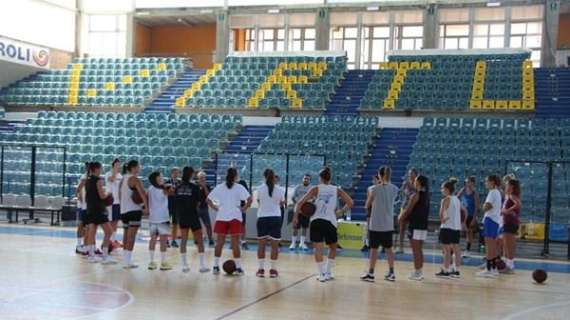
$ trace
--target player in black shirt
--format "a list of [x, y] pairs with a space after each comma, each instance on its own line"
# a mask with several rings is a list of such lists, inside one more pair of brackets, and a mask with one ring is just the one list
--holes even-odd
[[192, 230], [194, 240], [198, 248], [198, 253], [200, 261], [200, 272], [207, 272], [211, 270], [205, 265], [204, 248], [201, 223], [198, 214], [198, 209], [200, 205], [200, 187], [196, 184], [192, 182], [194, 171], [192, 167], [184, 167], [181, 181], [175, 190], [175, 201], [176, 217], [181, 234], [180, 255], [181, 253], [182, 272], [189, 272], [189, 267], [187, 259], [187, 242], [189, 229]]

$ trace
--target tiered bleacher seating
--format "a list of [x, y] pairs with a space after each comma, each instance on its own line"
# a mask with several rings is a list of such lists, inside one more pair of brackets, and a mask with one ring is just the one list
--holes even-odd
[[[216, 152], [241, 122], [241, 117], [228, 115], [144, 113], [101, 113], [67, 112], [40, 112], [37, 119], [28, 120], [27, 125], [13, 133], [1, 133], [0, 143], [16, 143], [20, 145], [37, 145], [46, 147], [38, 149], [36, 190], [38, 194], [61, 195], [63, 150], [50, 148], [50, 146], [66, 146], [67, 176], [74, 184], [82, 171], [84, 161], [99, 161], [108, 166], [114, 158], [118, 157], [124, 160], [138, 159], [143, 167], [141, 175], [146, 177], [152, 170], [159, 170], [165, 174], [174, 166], [191, 165], [195, 167], [201, 167], [204, 160], [208, 159], [212, 153]], [[11, 185], [3, 193], [25, 193], [29, 191], [30, 161], [30, 151], [6, 146], [4, 152], [4, 181]]]
[[184, 97], [180, 97], [177, 102], [178, 107], [187, 106], [197, 108], [261, 108], [298, 109], [302, 108], [322, 110], [332, 94], [346, 70], [346, 56], [228, 56], [223, 65], [216, 65], [205, 74], [202, 78], [186, 91]]
[[[523, 201], [522, 220], [529, 221], [534, 216], [536, 220], [544, 219], [544, 214], [546, 207], [546, 192], [548, 177], [545, 164], [525, 163], [531, 161], [570, 161], [570, 119], [558, 120], [471, 119], [447, 118], [426, 118], [420, 131], [410, 159], [409, 167], [416, 167], [431, 180], [432, 202], [431, 214], [435, 219], [441, 195], [439, 189], [441, 183], [451, 177], [456, 177], [462, 181], [465, 176], [475, 175], [478, 180], [478, 189], [483, 197], [486, 192], [483, 179], [490, 174], [503, 175], [507, 172], [515, 174], [523, 184]], [[559, 220], [567, 224], [570, 217], [570, 188], [570, 176], [564, 168], [570, 167], [559, 164], [566, 167], [559, 169], [554, 177], [555, 201]]]
[[35, 75], [28, 79], [19, 82], [1, 91], [3, 100], [9, 105], [27, 105], [50, 106], [66, 105], [75, 106], [141, 106], [150, 99], [182, 71], [186, 64], [186, 59], [182, 58], [78, 58], [65, 69], [59, 70], [53, 70]]
[[[382, 63], [361, 102], [360, 110], [372, 110], [401, 111], [406, 110], [429, 111], [510, 110], [534, 110], [534, 85], [532, 71], [532, 64], [528, 61], [529, 53], [524, 53], [503, 53], [442, 54], [395, 55], [389, 56], [389, 62]], [[530, 70], [525, 71], [530, 63]]]
[[263, 142], [257, 152], [323, 155], [327, 165], [331, 166], [333, 174], [333, 182], [347, 189], [353, 186], [353, 175], [359, 166], [363, 164], [364, 158], [368, 151], [368, 147], [376, 133], [377, 123], [377, 118], [323, 117], [284, 117], [282, 121]]

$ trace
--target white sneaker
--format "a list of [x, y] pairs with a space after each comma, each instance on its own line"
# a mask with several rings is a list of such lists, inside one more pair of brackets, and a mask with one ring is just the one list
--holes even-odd
[[306, 244], [305, 245], [304, 243], [300, 245], [300, 249], [303, 251], [308, 251], [309, 249]]
[[117, 264], [117, 261], [112, 258], [113, 257], [107, 256], [105, 258], [104, 256], [101, 262], [104, 265], [112, 265]]
[[291, 243], [290, 247], [289, 245], [289, 250], [295, 250], [296, 248], [296, 244], [295, 243]]
[[97, 263], [101, 262], [101, 258], [96, 256], [88, 256], [87, 261], [90, 263]]
[[484, 270], [476, 273], [477, 278], [478, 277], [485, 278], [490, 278], [492, 279], [497, 278], [497, 274], [494, 272], [490, 270], [486, 270], [486, 269]]
[[123, 265], [123, 269], [134, 269], [138, 268], [138, 265], [133, 263], [131, 263], [127, 265]]
[[462, 258], [465, 259], [469, 259], [470, 257], [470, 255], [468, 251], [464, 251], [462, 254]]
[[333, 280], [335, 279], [333, 274], [329, 272], [325, 273], [326, 282], [327, 281]]
[[187, 265], [183, 265], [182, 270], [183, 273], [188, 273], [190, 271], [190, 267]]
[[200, 266], [199, 272], [201, 273], [205, 273], [210, 271], [210, 268], [206, 267], [207, 266], [202, 266], [201, 268]]
[[408, 279], [414, 281], [423, 281], [424, 279], [423, 272], [420, 272], [414, 271], [409, 277]]
[[326, 273], [322, 273], [318, 276], [316, 277], [317, 281], [324, 282], [328, 281], [327, 280], [327, 276]]

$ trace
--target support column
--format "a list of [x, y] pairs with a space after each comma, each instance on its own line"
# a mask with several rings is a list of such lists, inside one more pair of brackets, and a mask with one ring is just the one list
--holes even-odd
[[82, 53], [81, 47], [82, 43], [82, 39], [83, 17], [83, 9], [82, 0], [76, 0], [75, 3], [76, 3], [75, 20], [75, 36], [74, 57], [80, 57]]
[[229, 53], [229, 37], [230, 33], [229, 18], [229, 14], [228, 10], [221, 10], [216, 13], [217, 18], [216, 21], [216, 48], [215, 53], [213, 59], [215, 63], [223, 63], [225, 58]]
[[545, 4], [543, 23], [543, 38], [542, 42], [541, 65], [543, 67], [555, 67], [556, 65], [557, 42], [559, 25], [560, 5], [560, 0], [547, 0]]
[[439, 20], [438, 15], [438, 7], [434, 4], [429, 4], [424, 11], [424, 18], [423, 41], [423, 46], [421, 46], [425, 49], [437, 49], [437, 40]]
[[330, 44], [330, 21], [329, 10], [326, 8], [320, 8], [317, 10], [317, 14], [315, 22], [316, 39], [315, 40], [315, 50], [329, 50]]
[[134, 13], [135, 12], [131, 11], [126, 14], [126, 38], [127, 36], [126, 43], [126, 47], [125, 54], [126, 52], [126, 57], [133, 57], [135, 52], [136, 44], [135, 45], [136, 37], [136, 29], [134, 15]]

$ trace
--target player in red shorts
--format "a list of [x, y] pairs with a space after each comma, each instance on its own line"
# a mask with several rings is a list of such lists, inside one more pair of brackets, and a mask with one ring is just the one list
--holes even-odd
[[208, 196], [207, 200], [210, 208], [216, 211], [216, 219], [214, 231], [217, 235], [217, 239], [215, 249], [215, 254], [213, 270], [214, 274], [220, 274], [220, 259], [227, 234], [231, 237], [231, 244], [236, 267], [235, 275], [244, 275], [240, 259], [241, 254], [240, 247], [240, 237], [244, 230], [242, 223], [242, 212], [251, 206], [251, 197], [248, 191], [241, 185], [237, 183], [238, 176], [237, 169], [230, 167], [227, 171], [226, 179], [225, 183], [217, 185]]

